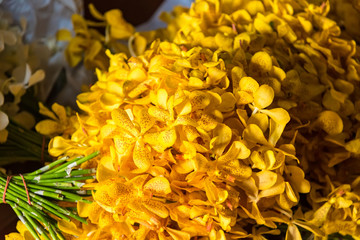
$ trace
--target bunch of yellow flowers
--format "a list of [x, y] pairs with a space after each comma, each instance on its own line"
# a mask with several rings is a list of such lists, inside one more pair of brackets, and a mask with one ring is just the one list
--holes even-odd
[[[263, 235], [280, 234], [281, 226], [286, 225], [285, 239], [300, 239], [305, 230], [312, 232], [316, 239], [325, 239], [332, 233], [348, 234], [359, 240], [360, 233], [360, 174], [359, 169], [360, 139], [360, 76], [359, 54], [355, 41], [341, 37], [341, 29], [335, 21], [327, 17], [331, 3], [311, 4], [304, 0], [196, 0], [190, 8], [178, 7], [171, 13], [163, 14], [162, 18], [167, 21], [169, 27], [150, 33], [134, 33], [129, 25], [116, 25], [124, 21], [118, 11], [112, 10], [103, 16], [91, 9], [99, 20], [104, 20], [109, 34], [103, 39], [105, 43], [130, 36], [129, 52], [133, 56], [90, 47], [71, 55], [71, 44], [68, 50], [70, 56], [85, 56], [103, 70], [97, 70], [98, 81], [86, 92], [77, 97], [78, 106], [85, 114], [77, 115], [78, 123], [71, 136], [56, 136], [49, 143], [49, 152], [54, 156], [89, 154], [97, 149], [101, 152], [100, 157], [82, 167], [97, 167], [97, 181], [84, 186], [93, 190], [93, 204], [77, 203], [78, 215], [88, 218], [88, 225], [72, 222], [60, 222], [58, 227], [72, 239], [236, 239], [243, 238], [264, 239]], [[76, 36], [88, 36], [84, 20], [76, 16], [75, 21], [83, 23], [78, 29], [86, 29]], [[105, 54], [110, 59], [109, 63], [98, 64]], [[46, 129], [46, 123], [42, 122], [37, 129]]]

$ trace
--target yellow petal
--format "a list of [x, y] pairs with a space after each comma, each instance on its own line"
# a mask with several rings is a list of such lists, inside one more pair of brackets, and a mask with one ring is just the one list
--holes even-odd
[[166, 230], [169, 234], [174, 240], [190, 240], [190, 236], [191, 237], [189, 233], [183, 231], [177, 230], [170, 228], [166, 228]]
[[58, 226], [59, 228], [62, 232], [70, 234], [76, 236], [80, 236], [82, 234], [82, 230], [77, 227], [75, 223], [66, 221], [67, 220], [60, 219], [58, 222]]
[[289, 182], [285, 182], [285, 189], [286, 195], [289, 199], [290, 200], [293, 202], [296, 202], [294, 203], [298, 202], [298, 197], [295, 193]]
[[138, 136], [139, 132], [134, 125], [129, 116], [125, 110], [118, 108], [120, 109], [114, 109], [111, 113], [112, 120], [120, 127], [127, 131], [128, 131], [135, 136]]
[[8, 135], [8, 131], [5, 129], [1, 130], [0, 131], [0, 144], [6, 142]]
[[268, 189], [274, 185], [276, 183], [277, 179], [277, 174], [271, 171], [264, 170], [253, 174], [253, 177], [257, 185], [259, 190], [263, 190]]
[[266, 164], [264, 160], [259, 151], [253, 151], [251, 154], [250, 158], [252, 163], [253, 163], [252, 167], [255, 168], [263, 170], [267, 169]]
[[285, 240], [302, 240], [301, 234], [299, 230], [296, 225], [295, 225], [291, 223], [288, 226], [288, 228], [286, 233]]
[[58, 120], [58, 119], [55, 114], [46, 107], [45, 107], [43, 103], [40, 102], [38, 103], [39, 107], [39, 113], [50, 118], [54, 120]]
[[356, 154], [360, 154], [360, 139], [355, 139], [350, 141], [345, 144], [345, 149], [350, 152]]
[[149, 200], [151, 201], [144, 201], [143, 204], [148, 210], [154, 213], [158, 216], [162, 218], [167, 218], [169, 216], [169, 212], [167, 208], [165, 207], [163, 203], [157, 201], [153, 201]]
[[113, 163], [113, 159], [109, 156], [105, 156], [103, 157], [102, 157], [97, 167], [96, 175], [96, 179], [100, 182], [107, 180], [107, 179], [115, 177], [117, 174], [117, 172], [114, 167]]
[[217, 107], [218, 110], [222, 112], [229, 112], [233, 110], [235, 106], [236, 100], [236, 99], [232, 93], [228, 92], [227, 92], [221, 95], [221, 97], [222, 101], [220, 105], [220, 106]]
[[120, 154], [123, 156], [128, 156], [131, 152], [134, 144], [136, 140], [131, 136], [129, 135], [117, 135], [113, 137], [115, 147], [119, 154]]
[[290, 165], [288, 165], [285, 170], [287, 174], [287, 176], [293, 187], [295, 187], [296, 191], [300, 192], [301, 193], [308, 193], [310, 190], [310, 185], [309, 181], [305, 180], [304, 177], [305, 175], [302, 169], [296, 166]]
[[121, 11], [117, 9], [112, 9], [114, 10], [107, 11], [104, 16], [111, 27], [110, 30], [110, 36], [116, 39], [124, 39], [128, 38], [132, 35], [134, 31], [134, 27], [123, 19], [122, 13]]
[[173, 145], [175, 142], [177, 137], [176, 132], [174, 129], [169, 129], [171, 130], [167, 130], [159, 132], [152, 133], [148, 133], [144, 135], [144, 142], [149, 143], [153, 148], [155, 150], [159, 152], [163, 152], [166, 148], [173, 146]]
[[213, 130], [214, 132], [213, 134], [215, 137], [211, 139], [210, 144], [210, 148], [216, 155], [221, 156], [223, 152], [227, 146], [229, 144], [232, 137], [232, 132], [230, 128], [224, 124], [218, 124], [218, 126]]
[[255, 93], [256, 91], [259, 87], [259, 85], [257, 81], [251, 77], [244, 77], [240, 79], [239, 86], [240, 90], [250, 93]]
[[238, 141], [234, 141], [227, 152], [218, 158], [218, 163], [225, 163], [232, 160], [237, 159], [245, 159], [249, 157], [251, 152], [250, 151], [242, 142]]
[[123, 100], [116, 95], [111, 93], [103, 93], [100, 97], [100, 102], [104, 108], [108, 110], [112, 110], [116, 109], [120, 106], [123, 101]]
[[264, 156], [264, 160], [266, 168], [266, 169], [270, 169], [271, 170], [275, 164], [276, 162], [276, 158], [274, 152], [271, 150], [267, 150], [266, 152], [265, 150]]
[[324, 204], [315, 211], [310, 221], [307, 221], [312, 224], [313, 224], [318, 227], [319, 227], [326, 221], [327, 217], [328, 214], [330, 210], [332, 205], [328, 202], [325, 202]]
[[191, 92], [191, 93], [189, 96], [190, 102], [192, 106], [192, 110], [194, 111], [196, 110], [203, 109], [209, 105], [211, 100], [209, 95], [201, 91], [193, 91], [195, 92]]
[[338, 114], [332, 111], [324, 111], [320, 113], [316, 121], [317, 125], [327, 133], [330, 135], [333, 135], [341, 133], [343, 130], [343, 122], [341, 118], [340, 118]]
[[172, 120], [170, 115], [169, 112], [163, 109], [158, 108], [154, 106], [150, 106], [148, 110], [149, 115], [161, 121], [166, 122]]
[[234, 178], [242, 181], [250, 177], [252, 173], [252, 171], [251, 167], [250, 167], [242, 162], [242, 161], [236, 159], [226, 163], [226, 165], [221, 166], [221, 170], [228, 174], [230, 175], [228, 176], [234, 177]]
[[266, 197], [275, 196], [280, 194], [284, 192], [285, 190], [285, 183], [283, 178], [279, 175], [278, 174], [277, 180], [273, 187], [261, 191], [258, 196], [259, 198]]
[[136, 173], [140, 173], [147, 171], [150, 167], [153, 160], [153, 158], [151, 152], [142, 142], [138, 141], [136, 141], [135, 146], [133, 152], [133, 160], [137, 168]]
[[253, 124], [248, 124], [243, 133], [243, 137], [246, 141], [250, 141], [256, 143], [260, 143], [264, 145], [268, 145], [268, 143], [261, 129], [257, 125]]
[[170, 183], [169, 182], [167, 178], [158, 176], [160, 177], [155, 177], [149, 180], [144, 186], [144, 190], [149, 190], [155, 194], [165, 195], [171, 193]]
[[254, 102], [256, 107], [261, 108], [265, 108], [269, 106], [272, 102], [274, 99], [274, 90], [269, 85], [263, 84], [255, 91], [254, 96]]
[[58, 123], [52, 120], [43, 120], [36, 124], [35, 128], [37, 132], [38, 132], [43, 135], [48, 136], [50, 136], [54, 134], [60, 134], [62, 131], [61, 125]]
[[263, 133], [264, 132], [267, 130], [269, 122], [268, 117], [267, 115], [259, 112], [255, 114], [254, 114], [248, 119], [247, 124], [255, 124], [260, 127]]
[[261, 110], [261, 113], [263, 113], [267, 115], [277, 123], [281, 125], [285, 125], [290, 121], [290, 117], [288, 112], [284, 109], [280, 108], [273, 108], [275, 109], [265, 110]]
[[228, 193], [226, 190], [222, 189], [216, 187], [214, 183], [207, 179], [206, 181], [205, 179], [205, 189], [206, 195], [209, 201], [214, 204], [219, 204], [223, 202], [227, 199], [228, 195]]
[[272, 60], [269, 54], [265, 52], [261, 51], [257, 52], [252, 56], [252, 57], [250, 61], [249, 68], [251, 72], [255, 72], [266, 73], [271, 72], [272, 68]]
[[317, 236], [323, 237], [324, 235], [325, 237], [325, 233], [320, 229], [314, 225], [308, 222], [305, 222], [298, 219], [296, 219], [294, 220], [294, 224], [295, 224], [313, 233]]

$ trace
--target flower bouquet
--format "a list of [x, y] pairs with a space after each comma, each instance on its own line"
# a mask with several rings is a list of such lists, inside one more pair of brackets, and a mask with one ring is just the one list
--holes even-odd
[[[66, 31], [59, 32], [59, 39], [70, 41], [65, 55], [73, 67], [81, 62], [90, 69], [96, 69], [97, 82], [86, 91], [78, 95], [76, 102], [82, 112], [74, 114], [68, 132], [61, 131], [54, 134], [48, 145], [49, 154], [60, 159], [49, 165], [63, 161], [64, 157], [75, 158], [80, 155], [99, 154], [90, 161], [83, 163], [78, 171], [96, 168], [96, 180], [89, 177], [79, 177], [87, 183], [81, 187], [92, 192], [87, 200], [75, 199], [78, 217], [60, 219], [57, 215], [51, 221], [54, 225], [38, 222], [49, 238], [58, 239], [60, 234], [51, 234], [52, 230], [61, 231], [65, 239], [248, 239], [335, 239], [339, 238], [360, 239], [360, 170], [359, 166], [360, 142], [359, 54], [355, 36], [347, 21], [360, 22], [350, 17], [339, 24], [333, 19], [342, 18], [340, 12], [358, 5], [358, 1], [348, 1], [340, 6], [328, 1], [319, 4], [305, 1], [262, 0], [244, 1], [197, 0], [189, 8], [178, 6], [170, 13], [160, 15], [167, 24], [167, 28], [146, 32], [137, 32], [123, 18], [120, 10], [111, 10], [102, 15], [91, 4], [89, 8], [98, 22], [88, 21], [78, 15], [73, 16], [75, 36]], [[24, 222], [18, 226], [19, 234], [8, 235], [8, 239], [31, 239], [28, 230], [35, 239], [37, 234]], [[41, 132], [59, 123], [53, 119], [38, 122], [37, 129]], [[68, 174], [67, 167], [59, 167], [39, 175]], [[30, 183], [39, 172], [23, 177]], [[92, 27], [105, 26], [104, 36]], [[14, 183], [21, 184], [21, 176]], [[61, 184], [60, 180], [54, 180], [53, 184]]]

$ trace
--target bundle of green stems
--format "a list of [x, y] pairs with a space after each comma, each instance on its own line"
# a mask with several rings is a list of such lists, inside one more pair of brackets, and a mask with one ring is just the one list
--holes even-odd
[[0, 194], [3, 198], [3, 202], [10, 205], [18, 217], [28, 229], [35, 239], [41, 239], [52, 240], [65, 239], [57, 225], [57, 220], [63, 219], [69, 222], [72, 218], [86, 224], [86, 220], [80, 217], [72, 211], [66, 208], [59, 206], [59, 201], [70, 202], [74, 202], [81, 201], [90, 203], [92, 202], [84, 198], [92, 194], [88, 192], [80, 189], [85, 184], [84, 180], [95, 178], [96, 169], [79, 169], [78, 166], [87, 161], [97, 156], [100, 153], [97, 151], [87, 156], [81, 156], [70, 160], [66, 157], [61, 158], [33, 172], [22, 175], [10, 177], [3, 174], [0, 177]]

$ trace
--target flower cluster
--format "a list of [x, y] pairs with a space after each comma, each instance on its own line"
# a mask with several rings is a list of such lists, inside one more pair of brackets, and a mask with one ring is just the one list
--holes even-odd
[[[221, 50], [213, 51], [208, 48], [196, 47], [186, 50], [174, 43], [155, 41], [143, 56], [127, 58], [124, 54], [109, 54], [110, 64], [108, 72], [98, 72], [98, 82], [91, 87], [91, 91], [78, 95], [78, 105], [88, 115], [80, 119], [82, 127], [68, 139], [58, 136], [50, 141], [49, 152], [56, 155], [99, 149], [103, 155], [98, 164], [97, 177], [98, 183], [91, 186], [95, 189], [93, 206], [79, 206], [81, 214], [90, 218], [91, 223], [100, 224], [94, 239], [102, 238], [97, 234], [110, 234], [103, 229], [117, 223], [122, 225], [121, 233], [129, 238], [137, 238], [155, 235], [162, 237], [171, 236], [176, 239], [188, 239], [195, 236], [208, 236], [212, 239], [224, 238], [228, 235], [239, 236], [248, 235], [246, 229], [255, 223], [275, 229], [277, 220], [270, 214], [278, 208], [288, 212], [299, 200], [299, 193], [309, 193], [310, 186], [298, 164], [292, 139], [280, 137], [290, 119], [287, 111], [279, 107], [272, 107], [275, 91], [268, 85], [259, 83], [238, 66], [230, 69], [230, 80], [226, 63], [231, 57]], [[269, 57], [272, 68], [272, 60], [266, 51], [259, 51], [247, 60], [236, 59], [253, 68], [263, 56]], [[233, 56], [238, 58], [241, 53]]]
[[[97, 70], [98, 81], [86, 92], [77, 97], [78, 106], [86, 114], [77, 116], [78, 125], [71, 136], [56, 136], [50, 141], [49, 152], [54, 156], [86, 154], [99, 150], [102, 156], [82, 167], [97, 167], [97, 182], [86, 184], [86, 188], [93, 190], [93, 204], [78, 203], [79, 215], [88, 219], [88, 225], [75, 222], [61, 224], [61, 230], [80, 239], [196, 239], [200, 237], [211, 240], [247, 238], [262, 239], [263, 235], [280, 234], [280, 227], [287, 224], [286, 239], [300, 239], [306, 229], [320, 239], [333, 233], [350, 234], [357, 240], [360, 234], [359, 219], [360, 189], [359, 185], [360, 121], [359, 55], [355, 40], [357, 35], [346, 28], [349, 39], [344, 37], [338, 24], [327, 16], [330, 11], [330, 3], [312, 4], [304, 0], [236, 0], [232, 1], [196, 0], [190, 8], [178, 7], [162, 16], [169, 27], [150, 33], [133, 33], [133, 29], [123, 22], [121, 14], [116, 10], [101, 15], [92, 8], [93, 13], [108, 30], [103, 42], [130, 37], [129, 50], [120, 53], [113, 49], [88, 55], [95, 61], [99, 55], [105, 54], [111, 60]], [[94, 52], [96, 48], [86, 46], [85, 53]], [[343, 17], [332, 10], [332, 18]], [[83, 25], [77, 29], [86, 29], [85, 21]], [[83, 30], [79, 36], [87, 36]], [[155, 36], [160, 38], [151, 42]]]

